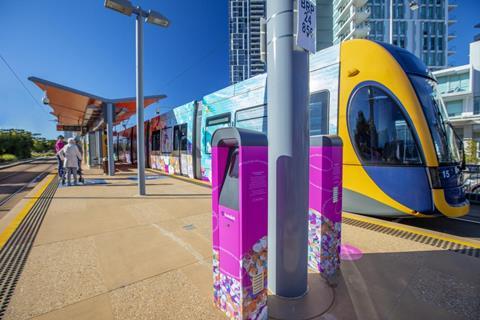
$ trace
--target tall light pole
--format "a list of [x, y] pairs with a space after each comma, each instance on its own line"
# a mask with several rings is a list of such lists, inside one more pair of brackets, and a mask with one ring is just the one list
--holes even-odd
[[143, 83], [143, 18], [148, 23], [164, 27], [168, 27], [170, 24], [169, 20], [160, 13], [150, 10], [148, 11], [142, 10], [140, 6], [134, 7], [129, 0], [105, 0], [104, 6], [131, 17], [132, 13], [136, 15], [136, 95], [137, 117], [137, 163], [138, 187], [139, 195], [145, 195], [145, 148], [144, 125], [144, 106]]
[[303, 296], [307, 290], [308, 207], [308, 166], [309, 140], [308, 125], [309, 113], [308, 109], [309, 95], [309, 53], [296, 46], [294, 27], [295, 15], [294, 0], [267, 0], [267, 61], [268, 139], [269, 145], [268, 160], [268, 288], [274, 295], [291, 298]]

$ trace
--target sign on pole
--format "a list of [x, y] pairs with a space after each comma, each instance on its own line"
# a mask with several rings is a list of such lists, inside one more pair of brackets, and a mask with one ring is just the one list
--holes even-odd
[[56, 127], [57, 131], [69, 131], [78, 132], [82, 132], [82, 133], [87, 131], [87, 127], [78, 125], [57, 125]]
[[297, 0], [298, 7], [297, 40], [297, 46], [298, 46], [312, 53], [316, 53], [316, 6], [314, 2], [310, 0]]

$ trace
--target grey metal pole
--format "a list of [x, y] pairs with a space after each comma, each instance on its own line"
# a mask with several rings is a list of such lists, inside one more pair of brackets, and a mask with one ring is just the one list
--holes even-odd
[[137, 163], [138, 187], [139, 195], [146, 195], [145, 186], [145, 160], [144, 145], [145, 147], [144, 138], [144, 107], [143, 84], [143, 19], [142, 10], [138, 7], [139, 14], [137, 14], [136, 21], [136, 94], [137, 116]]
[[97, 160], [97, 164], [101, 166], [102, 164], [102, 132], [101, 130], [97, 130], [96, 133], [95, 138], [96, 136], [96, 146]]
[[115, 173], [114, 155], [113, 136], [113, 109], [114, 107], [112, 103], [108, 103], [106, 106], [106, 110], [107, 130], [107, 138], [108, 160], [108, 175], [112, 177]]
[[308, 172], [309, 132], [308, 128], [309, 76], [309, 54], [295, 45], [294, 32], [294, 0], [267, 0], [267, 7], [267, 62], [268, 70], [267, 81], [269, 161], [268, 168], [268, 273], [268, 288], [274, 294], [285, 297], [298, 297], [304, 295], [307, 290], [308, 205]]
[[393, 0], [388, 0], [390, 1], [389, 14], [390, 19], [389, 20], [389, 43], [392, 44], [393, 44]]

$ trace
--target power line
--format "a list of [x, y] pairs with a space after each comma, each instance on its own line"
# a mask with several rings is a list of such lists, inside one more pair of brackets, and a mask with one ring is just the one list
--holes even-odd
[[[222, 42], [216, 47], [215, 47], [197, 60], [181, 71], [176, 75], [162, 85], [163, 89], [167, 88], [173, 84], [173, 83], [184, 75], [189, 71], [208, 58], [212, 55], [226, 43]], [[134, 117], [132, 116], [126, 120], [126, 126], [130, 126], [130, 122]], [[175, 108], [174, 107], [170, 107], [168, 111], [169, 111]]]
[[43, 111], [47, 114], [49, 115], [45, 109], [43, 107], [35, 98], [31, 92], [26, 86], [15, 71], [3, 56], [0, 52], [0, 58], [5, 64], [14, 76], [32, 99], [41, 109]]
[[211, 50], [205, 55], [201, 57], [193, 63], [186, 68], [180, 72], [175, 76], [163, 84], [164, 89], [169, 87], [171, 85], [177, 80], [189, 71], [205, 60], [209, 57], [225, 44], [223, 41], [219, 46], [215, 47]]

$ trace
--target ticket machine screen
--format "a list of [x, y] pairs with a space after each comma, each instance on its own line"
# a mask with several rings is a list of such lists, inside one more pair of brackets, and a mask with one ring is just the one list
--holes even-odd
[[235, 210], [239, 211], [239, 195], [239, 153], [238, 148], [231, 148], [228, 159], [227, 168], [221, 189], [219, 201], [219, 204], [225, 207]]

